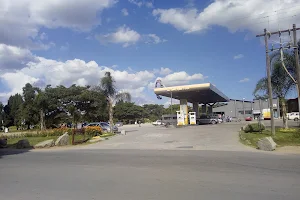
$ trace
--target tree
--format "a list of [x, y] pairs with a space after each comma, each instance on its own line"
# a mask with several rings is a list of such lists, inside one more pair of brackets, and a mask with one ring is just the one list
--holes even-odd
[[145, 113], [145, 117], [152, 121], [157, 121], [155, 120], [161, 119], [162, 115], [164, 111], [164, 109], [163, 105], [153, 104], [147, 104], [143, 105], [143, 106]]
[[22, 120], [21, 108], [23, 101], [22, 97], [20, 94], [16, 94], [11, 96], [10, 96], [8, 100], [7, 105], [3, 107], [3, 116], [4, 126], [8, 127], [11, 126], [16, 126], [18, 129], [21, 124]]
[[107, 101], [109, 116], [109, 120], [111, 128], [112, 131], [113, 121], [113, 104], [121, 100], [126, 101], [131, 101], [131, 96], [129, 93], [125, 92], [117, 92], [115, 84], [115, 81], [111, 75], [111, 73], [110, 72], [106, 72], [104, 77], [101, 79], [100, 88], [98, 88], [99, 93], [101, 91], [105, 96]]
[[127, 121], [142, 119], [145, 114], [143, 107], [133, 104], [135, 103], [127, 102], [120, 102], [116, 104], [114, 108], [114, 117], [118, 119], [118, 120]]
[[1, 127], [5, 124], [3, 123], [4, 121], [4, 104], [3, 106], [2, 102], [0, 102], [0, 127], [3, 128]]
[[29, 83], [27, 83], [23, 88], [23, 95], [24, 101], [22, 105], [22, 116], [25, 121], [25, 125], [26, 124], [29, 130], [31, 125], [35, 125], [38, 123], [39, 119], [39, 111], [35, 104], [36, 102], [36, 97], [38, 89], [39, 88], [34, 87]]
[[[173, 104], [171, 107], [171, 105], [167, 108], [164, 110], [164, 114], [175, 114], [177, 113], [175, 112], [180, 110], [180, 104]], [[193, 112], [193, 110], [189, 105], [188, 108], [188, 112]]]
[[[280, 55], [278, 53], [271, 55], [271, 81], [273, 98], [274, 97], [279, 99], [282, 110], [283, 126], [284, 128], [288, 128], [287, 120], [286, 116], [287, 114], [285, 98], [286, 98], [290, 91], [294, 90], [296, 85], [292, 79], [285, 70], [279, 58]], [[258, 81], [254, 90], [253, 94], [257, 99], [262, 98], [268, 98], [267, 76]], [[284, 62], [287, 69], [291, 75], [295, 77], [296, 71], [294, 56], [287, 52], [283, 55], [285, 55], [285, 60]]]

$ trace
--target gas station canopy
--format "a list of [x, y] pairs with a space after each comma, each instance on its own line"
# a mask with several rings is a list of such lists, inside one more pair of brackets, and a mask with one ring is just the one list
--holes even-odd
[[185, 98], [188, 102], [193, 103], [198, 102], [199, 104], [203, 104], [221, 102], [226, 102], [230, 99], [226, 96], [210, 83], [205, 83], [203, 84], [199, 84], [187, 85], [170, 87], [156, 88], [154, 90], [155, 94], [158, 95], [172, 98], [180, 100]]

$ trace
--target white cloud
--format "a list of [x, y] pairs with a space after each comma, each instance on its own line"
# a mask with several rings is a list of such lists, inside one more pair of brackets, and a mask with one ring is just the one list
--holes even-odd
[[134, 4], [139, 7], [142, 7], [143, 5], [149, 8], [153, 8], [154, 7], [152, 2], [148, 1], [144, 1], [140, 0], [142, 1], [136, 0], [128, 0], [128, 2]]
[[152, 2], [145, 2], [145, 6], [149, 8], [153, 8], [154, 7]]
[[173, 72], [172, 71], [171, 69], [167, 67], [165, 68], [166, 67], [161, 67], [160, 70], [155, 69], [154, 72], [155, 73], [159, 73], [161, 75], [167, 75]]
[[3, 44], [0, 44], [0, 70], [5, 70], [20, 69], [26, 67], [28, 62], [32, 62], [37, 61], [36, 57], [28, 50], [17, 47], [12, 46]]
[[100, 24], [99, 13], [104, 9], [111, 7], [117, 1], [113, 0], [87, 0], [83, 1], [73, 0], [28, 0], [0, 0], [0, 43], [34, 49], [37, 48], [41, 48], [41, 40], [43, 40], [44, 36], [38, 38], [40, 29], [42, 27], [53, 29], [60, 27], [81, 31], [87, 31]]
[[134, 0], [128, 0], [128, 2], [136, 5], [139, 7], [140, 7], [144, 4], [143, 3], [142, 1]]
[[145, 35], [145, 43], [151, 44], [149, 43], [155, 44], [157, 44], [168, 41], [164, 39], [162, 39], [158, 36], [155, 34], [147, 34], [149, 35]]
[[[5, 70], [0, 76], [0, 82], [9, 87], [4, 90], [8, 92], [0, 92], [0, 100], [6, 101], [9, 96], [15, 93], [22, 92], [22, 88], [27, 82], [43, 87], [49, 84], [53, 86], [62, 85], [69, 86], [73, 84], [83, 85], [98, 85], [101, 77], [103, 77], [106, 71], [110, 71], [115, 79], [117, 88], [120, 90], [126, 90], [130, 92], [134, 98], [137, 98], [141, 102], [143, 98], [147, 101], [147, 97], [143, 94], [145, 89], [148, 85], [155, 77], [153, 73], [146, 70], [142, 71], [133, 72], [118, 70], [114, 69], [115, 65], [111, 67], [101, 66], [94, 61], [86, 62], [80, 59], [68, 60], [64, 62], [34, 56], [29, 51], [21, 54], [28, 55], [20, 58], [19, 54], [12, 54], [10, 59], [12, 63], [20, 63], [15, 65], [14, 64], [10, 72]], [[24, 51], [15, 47], [19, 53]], [[24, 67], [20, 67], [21, 64]]]
[[134, 30], [133, 30], [125, 25], [123, 25], [116, 30], [116, 32], [105, 34], [100, 35], [102, 34], [95, 35], [95, 37], [99, 42], [103, 44], [110, 43], [118, 44], [122, 44], [123, 47], [127, 47], [131, 45], [133, 45], [140, 41], [142, 41], [148, 44], [157, 44], [168, 41], [166, 40], [161, 38], [155, 34], [143, 34], [143, 35]]
[[120, 27], [119, 27], [116, 32], [107, 34], [105, 35], [96, 35], [96, 39], [103, 43], [109, 42], [108, 43], [122, 44], [124, 48], [134, 44], [140, 40], [141, 36], [139, 33], [124, 25]]
[[237, 60], [235, 59], [240, 59], [244, 57], [244, 55], [243, 54], [240, 54], [236, 55], [232, 58], [234, 59]]
[[124, 16], [128, 16], [129, 14], [127, 9], [125, 8], [124, 7], [121, 11]]
[[157, 17], [159, 22], [173, 25], [176, 29], [181, 30], [187, 33], [197, 32], [206, 30], [215, 25], [225, 27], [231, 32], [247, 30], [257, 33], [262, 32], [265, 27], [269, 27], [270, 30], [278, 30], [278, 22], [281, 28], [289, 28], [291, 24], [300, 21], [299, 9], [293, 9], [294, 5], [300, 3], [300, 0], [281, 0], [281, 3], [270, 3], [270, 0], [217, 0], [214, 1], [201, 11], [200, 11], [195, 8], [181, 8], [157, 9], [153, 10], [152, 14]]
[[238, 82], [242, 83], [250, 81], [250, 79], [249, 78], [245, 78], [243, 79], [242, 79]]
[[190, 83], [192, 81], [197, 81], [195, 80], [202, 81], [207, 78], [200, 73], [199, 73], [191, 75], [188, 74], [184, 71], [180, 71], [182, 72], [175, 72], [164, 77], [157, 77], [155, 81], [150, 83], [148, 84], [148, 88], [152, 90], [155, 86], [155, 82], [156, 80], [160, 79], [165, 87], [181, 85], [185, 85]]

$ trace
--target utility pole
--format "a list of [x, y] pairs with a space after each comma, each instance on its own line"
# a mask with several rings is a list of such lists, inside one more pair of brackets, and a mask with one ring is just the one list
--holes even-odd
[[300, 89], [299, 85], [300, 81], [300, 74], [299, 59], [297, 42], [296, 33], [297, 30], [300, 30], [300, 28], [296, 28], [296, 24], [293, 24], [293, 30], [287, 29], [285, 30], [281, 30], [273, 32], [267, 32], [266, 28], [265, 30], [264, 28], [264, 33], [259, 35], [256, 35], [256, 37], [260, 37], [265, 36], [266, 59], [267, 74], [268, 80], [268, 85], [269, 103], [271, 119], [271, 125], [272, 135], [275, 135], [275, 129], [273, 111], [273, 104], [271, 80], [270, 74], [271, 75], [269, 52], [278, 51], [291, 48], [291, 42], [290, 44], [286, 46], [282, 46], [282, 43], [280, 47], [281, 48], [276, 48], [274, 49], [272, 44], [272, 47], [269, 51], [268, 46], [268, 37], [275, 34], [279, 34], [279, 38], [280, 37], [282, 33], [287, 33], [291, 34], [291, 31], [293, 31], [294, 41], [293, 47], [292, 47], [295, 51], [296, 69], [297, 75], [298, 105], [300, 110]]
[[293, 33], [294, 47], [296, 67], [297, 78], [297, 82], [298, 98], [298, 112], [300, 112], [300, 98], [299, 93], [300, 95], [300, 89], [299, 85], [300, 81], [300, 75], [299, 58], [298, 50], [297, 37], [297, 33], [296, 35], [297, 29], [295, 24], [293, 24]]
[[268, 42], [268, 38], [267, 31], [268, 30], [264, 29], [265, 44], [266, 54], [266, 66], [268, 83], [268, 87], [269, 105], [271, 121], [271, 132], [274, 137], [275, 134], [275, 128], [273, 112], [273, 97], [272, 93], [271, 76], [270, 59], [269, 55]]
[[267, 79], [268, 93], [269, 101], [269, 105], [271, 121], [271, 132], [274, 137], [275, 134], [275, 128], [273, 112], [273, 98], [272, 91], [271, 78], [270, 59], [269, 54], [268, 39], [269, 35], [273, 34], [271, 33], [267, 33], [267, 31], [268, 30], [264, 29], [264, 34], [258, 35], [255, 37], [259, 37], [264, 36], [265, 41], [266, 59], [266, 63]]

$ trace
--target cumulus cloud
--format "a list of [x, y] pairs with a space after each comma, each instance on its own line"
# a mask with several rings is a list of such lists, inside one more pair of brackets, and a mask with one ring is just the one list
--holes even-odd
[[171, 73], [173, 71], [169, 68], [160, 67], [162, 68], [158, 69], [154, 69], [153, 72], [153, 73], [163, 75], [167, 75]]
[[124, 16], [128, 16], [129, 14], [127, 9], [125, 8], [124, 7], [121, 11]]
[[141, 37], [141, 35], [137, 32], [124, 25], [120, 27], [119, 27], [116, 32], [103, 35], [97, 35], [95, 36], [97, 40], [98, 40], [102, 43], [110, 43], [121, 44], [124, 46], [122, 47], [127, 47], [139, 41]]
[[87, 62], [80, 59], [68, 60], [64, 62], [38, 57], [31, 54], [30, 51], [26, 51], [12, 47], [17, 51], [21, 52], [22, 56], [18, 54], [11, 54], [10, 63], [17, 63], [12, 67], [11, 71], [5, 71], [0, 76], [0, 80], [6, 87], [7, 92], [0, 93], [0, 100], [4, 101], [11, 95], [22, 91], [22, 87], [28, 82], [38, 86], [43, 87], [49, 84], [53, 86], [62, 85], [68, 86], [75, 84], [84, 86], [87, 85], [98, 85], [101, 77], [104, 77], [105, 72], [110, 71], [115, 79], [117, 88], [121, 90], [126, 90], [130, 92], [134, 98], [138, 98], [141, 103], [143, 98], [146, 103], [147, 98], [143, 93], [148, 84], [156, 77], [153, 73], [146, 70], [143, 71], [131, 72], [123, 70], [116, 70], [114, 66], [108, 67], [99, 65], [94, 61]]
[[242, 79], [238, 82], [242, 83], [250, 81], [250, 79], [249, 78], [245, 78], [243, 79]]
[[37, 61], [37, 59], [29, 50], [21, 48], [3, 44], [0, 44], [0, 70], [7, 70], [20, 69], [26, 67], [28, 62], [33, 62]]
[[206, 78], [203, 74], [199, 73], [191, 75], [190, 75], [184, 71], [180, 71], [182, 72], [176, 72], [169, 74], [164, 77], [157, 77], [157, 79], [153, 82], [149, 83], [148, 86], [149, 89], [153, 89], [155, 86], [155, 81], [159, 79], [161, 80], [163, 85], [167, 87], [172, 86], [183, 85], [188, 84], [192, 81], [197, 81], [195, 80], [202, 81]]
[[215, 25], [225, 27], [231, 32], [242, 31], [246, 29], [256, 33], [261, 32], [265, 27], [269, 27], [272, 30], [278, 29], [278, 22], [280, 19], [280, 26], [286, 28], [290, 27], [290, 24], [300, 21], [299, 10], [293, 8], [295, 4], [299, 4], [300, 0], [281, 0], [281, 3], [272, 3], [271, 5], [269, 0], [250, 0], [252, 1], [244, 0], [215, 0], [201, 11], [195, 8], [180, 8], [160, 9], [156, 9], [152, 11], [153, 16], [157, 17], [158, 21], [165, 24], [169, 24], [173, 26], [177, 29], [188, 33], [204, 31]]
[[125, 25], [124, 25], [120, 27], [114, 32], [106, 34], [101, 34], [95, 35], [95, 37], [99, 42], [103, 44], [110, 43], [118, 44], [122, 44], [123, 47], [127, 47], [131, 45], [133, 45], [140, 41], [149, 44], [158, 44], [166, 41], [165, 39], [161, 39], [160, 37], [155, 34], [141, 34]]
[[21, 0], [23, 1], [15, 0], [1, 0], [0, 3], [0, 43], [16, 46], [24, 47], [33, 49], [40, 48], [43, 43], [41, 41], [45, 39], [45, 35], [41, 34], [39, 38], [39, 32], [41, 27], [44, 27], [52, 29], [60, 27], [81, 31], [88, 31], [90, 30], [101, 22], [98, 16], [101, 11], [112, 6], [117, 1], [113, 0], [87, 0], [83, 1], [71, 0], [66, 0], [62, 1], [58, 0]]
[[235, 59], [240, 59], [244, 57], [244, 55], [243, 54], [240, 54], [236, 55], [232, 58], [234, 59], [237, 60]]

